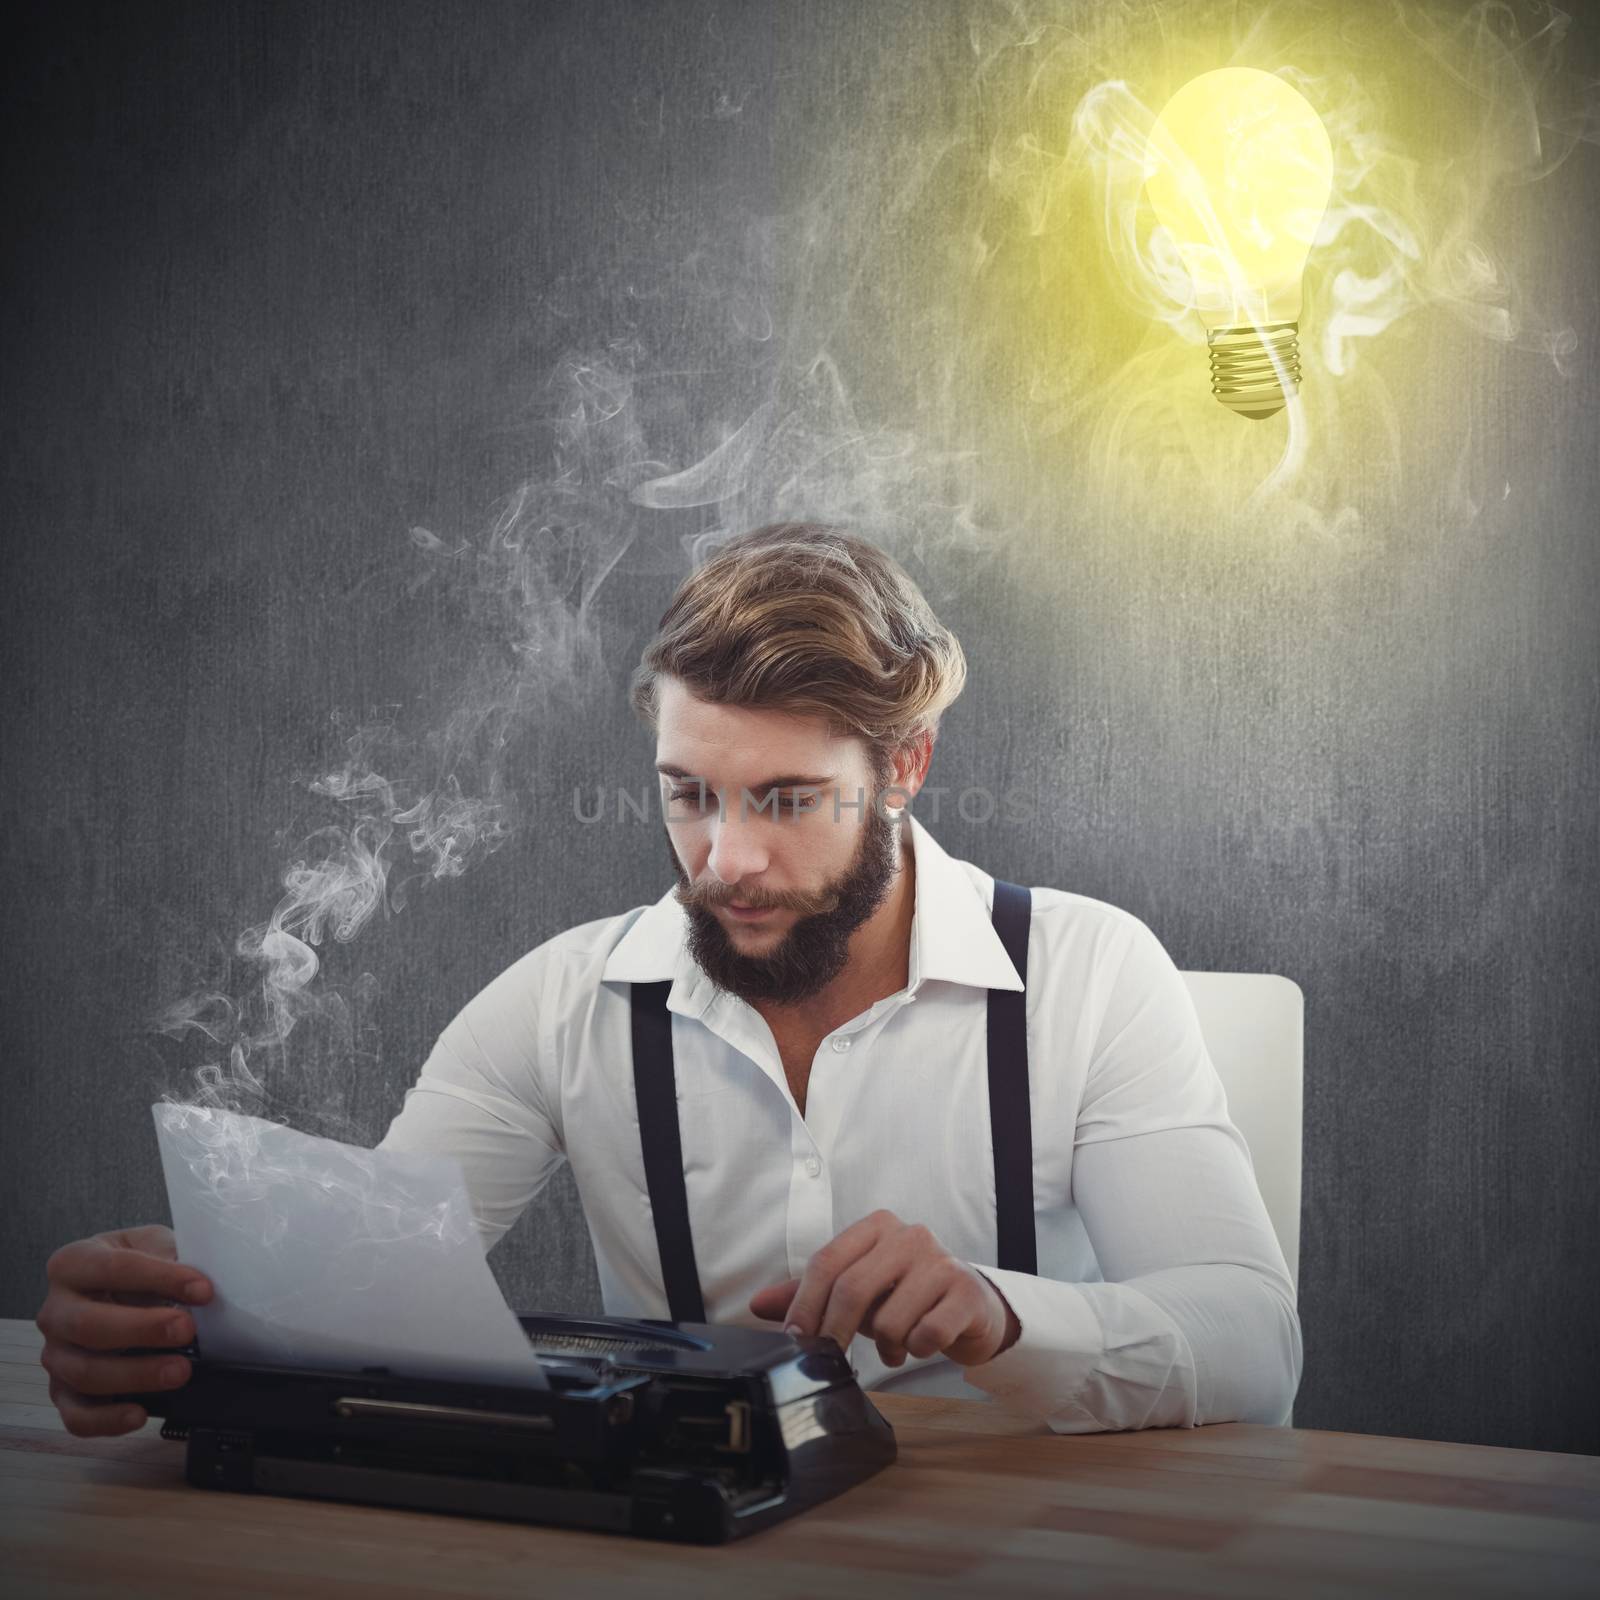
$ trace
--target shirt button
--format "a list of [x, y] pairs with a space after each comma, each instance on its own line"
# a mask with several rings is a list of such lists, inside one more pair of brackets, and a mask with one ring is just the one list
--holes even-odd
[[805, 1163], [805, 1169], [809, 1177], [815, 1178], [820, 1175], [821, 1167], [821, 1163], [819, 1159], [815, 1157], [809, 1157]]
[[843, 1053], [851, 1048], [852, 1040], [849, 1036], [842, 1036], [833, 1038], [832, 1045], [833, 1050], [838, 1053]]

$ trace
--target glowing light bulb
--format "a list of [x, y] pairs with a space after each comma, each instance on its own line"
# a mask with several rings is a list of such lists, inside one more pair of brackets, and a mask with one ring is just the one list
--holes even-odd
[[1257, 69], [1223, 68], [1197, 76], [1173, 94], [1156, 120], [1148, 140], [1145, 189], [1191, 280], [1210, 351], [1213, 394], [1244, 418], [1261, 419], [1275, 414], [1300, 384], [1298, 336], [1304, 266], [1330, 196], [1333, 151], [1317, 112], [1287, 81]]

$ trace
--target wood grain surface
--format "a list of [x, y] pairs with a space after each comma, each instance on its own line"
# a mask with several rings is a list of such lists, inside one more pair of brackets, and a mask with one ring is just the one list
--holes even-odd
[[727, 1547], [690, 1548], [571, 1530], [311, 1500], [197, 1491], [183, 1480], [183, 1446], [160, 1439], [158, 1422], [118, 1439], [75, 1439], [59, 1425], [37, 1357], [42, 1338], [29, 1322], [0, 1322], [0, 1565], [7, 1595], [65, 1597], [316, 1596], [703, 1595], [715, 1588], [748, 1597], [947, 1595], [1410, 1596], [1589, 1596], [1600, 1561], [1600, 1461], [1584, 1456], [1243, 1424], [1081, 1436], [1055, 1435], [977, 1401], [886, 1395], [876, 1402], [897, 1431], [899, 1461], [871, 1481], [787, 1523]]

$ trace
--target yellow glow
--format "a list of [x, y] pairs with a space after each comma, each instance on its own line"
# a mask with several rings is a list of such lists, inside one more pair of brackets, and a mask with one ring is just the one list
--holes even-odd
[[[727, 486], [759, 472], [751, 516], [823, 505], [835, 521], [888, 521], [930, 561], [927, 509], [975, 549], [1005, 529], [1058, 525], [1078, 580], [1101, 570], [1121, 583], [1199, 554], [1369, 559], [1395, 529], [1499, 497], [1481, 431], [1501, 383], [1582, 380], [1581, 343], [1572, 325], [1594, 275], [1569, 203], [1591, 144], [1593, 87], [1569, 58], [1578, 22], [1502, 0], [1273, 0], [1134, 0], [1066, 8], [1056, 0], [960, 7], [972, 30], [929, 28], [922, 7], [872, 8], [898, 23], [858, 33], [860, 82], [880, 86], [840, 124], [839, 96], [806, 74], [778, 86], [786, 131], [775, 151], [779, 219], [741, 244], [752, 270], [727, 297], [730, 332], [755, 353], [808, 363], [800, 409], [779, 402], [672, 503], [716, 502], [720, 527], [745, 515]], [[1304, 277], [1299, 396], [1264, 424], [1249, 425], [1208, 393], [1208, 337], [1188, 271], [1146, 189], [1151, 128], [1165, 104], [1190, 80], [1220, 67], [1262, 69], [1294, 88], [1315, 110], [1332, 145], [1332, 188]], [[863, 439], [860, 475], [836, 491], [840, 437]]]
[[1217, 396], [1245, 415], [1259, 418], [1279, 409], [1299, 376], [1295, 331], [1301, 312], [1303, 271], [1331, 193], [1333, 162], [1330, 140], [1317, 112], [1287, 81], [1269, 72], [1226, 67], [1194, 77], [1173, 95], [1156, 120], [1149, 138], [1146, 187], [1153, 207], [1193, 282], [1196, 307], [1207, 330], [1286, 328], [1279, 341], [1253, 336], [1243, 344], [1212, 339]]

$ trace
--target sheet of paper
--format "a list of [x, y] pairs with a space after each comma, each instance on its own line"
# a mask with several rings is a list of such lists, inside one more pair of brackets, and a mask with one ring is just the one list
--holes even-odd
[[159, 1103], [152, 1106], [179, 1260], [207, 1274], [215, 1287], [212, 1302], [190, 1308], [204, 1359], [354, 1372], [375, 1364], [409, 1376], [548, 1387], [544, 1371], [488, 1266], [457, 1158], [424, 1152], [376, 1151], [302, 1133], [257, 1117], [191, 1105]]

